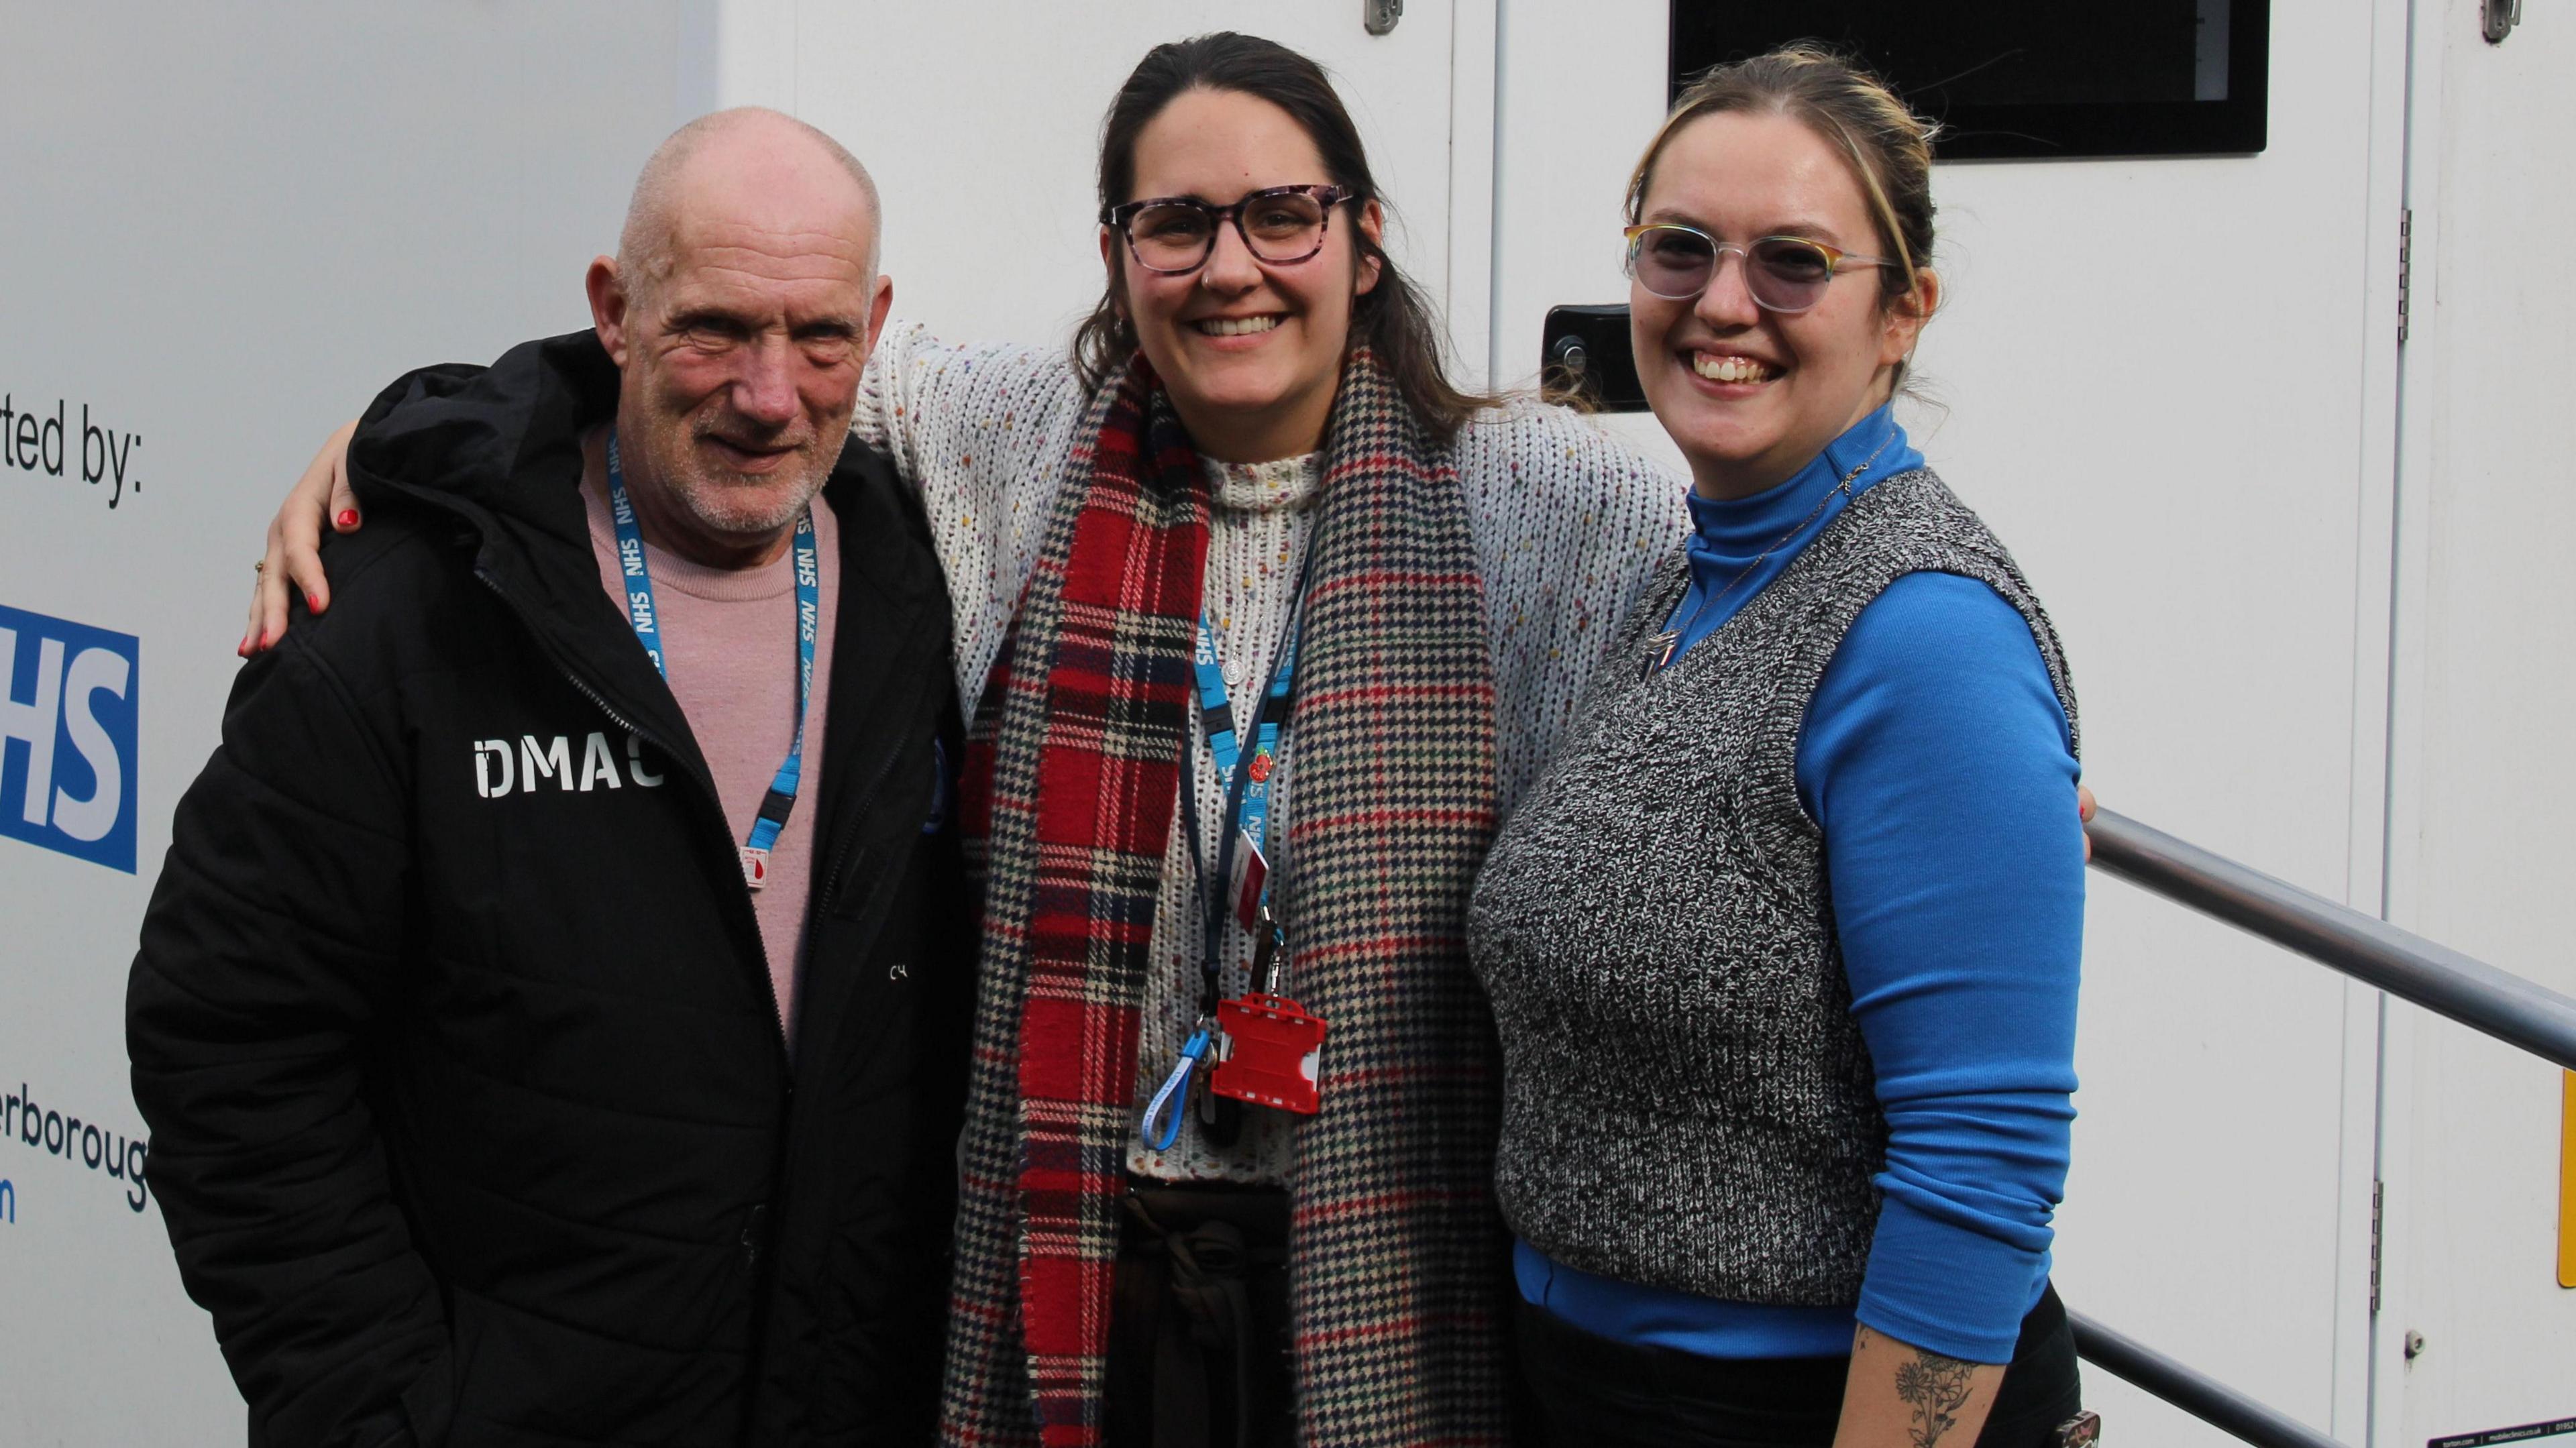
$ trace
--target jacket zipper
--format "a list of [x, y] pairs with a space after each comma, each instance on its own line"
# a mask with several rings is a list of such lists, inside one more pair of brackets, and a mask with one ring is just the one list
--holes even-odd
[[[617, 726], [662, 750], [665, 757], [679, 763], [679, 755], [667, 743], [614, 708], [597, 689], [559, 655], [555, 647], [489, 571], [477, 565], [474, 576], [512, 611], [561, 675]], [[759, 936], [755, 911], [753, 943], [762, 963], [759, 973], [761, 990], [772, 1007], [773, 1021], [778, 1029], [772, 1039], [777, 1046], [788, 1093], [792, 1097], [794, 1089], [793, 1070], [787, 1058], [786, 1025], [763, 939]], [[729, 824], [724, 823], [721, 803], [711, 782], [692, 769], [687, 776], [696, 783], [704, 800], [713, 806], [729, 851], [733, 848]]]

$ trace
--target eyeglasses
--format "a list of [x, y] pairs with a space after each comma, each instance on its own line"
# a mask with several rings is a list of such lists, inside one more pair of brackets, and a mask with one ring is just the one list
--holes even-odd
[[1164, 275], [1186, 273], [1201, 267], [1211, 256], [1220, 220], [1231, 218], [1248, 251], [1258, 260], [1275, 265], [1299, 263], [1319, 253], [1325, 241], [1331, 207], [1356, 195], [1350, 188], [1321, 184], [1275, 187], [1252, 192], [1230, 206], [1216, 207], [1192, 197], [1149, 198], [1105, 209], [1101, 221], [1123, 236], [1141, 266]]
[[1625, 228], [1627, 273], [1652, 295], [1671, 300], [1695, 300], [1711, 285], [1727, 252], [1742, 258], [1747, 291], [1758, 305], [1774, 313], [1795, 315], [1819, 304], [1834, 277], [1849, 269], [1900, 267], [1895, 259], [1851, 255], [1813, 240], [1787, 236], [1766, 236], [1743, 244], [1721, 243], [1698, 229], [1674, 223], [1652, 223]]

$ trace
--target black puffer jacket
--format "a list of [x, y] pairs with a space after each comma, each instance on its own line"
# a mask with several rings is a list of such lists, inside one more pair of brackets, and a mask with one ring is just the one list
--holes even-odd
[[[491, 367], [414, 373], [377, 400], [351, 454], [369, 525], [329, 550], [336, 603], [240, 675], [215, 756], [181, 803], [129, 986], [129, 1040], [137, 1099], [154, 1131], [154, 1181], [190, 1294], [211, 1312], [260, 1445], [770, 1445], [915, 1443], [931, 1436], [970, 994], [972, 912], [940, 812], [954, 723], [947, 598], [918, 503], [880, 458], [852, 443], [827, 488], [843, 549], [828, 729], [800, 807], [820, 811], [798, 1043], [791, 1065], [734, 844], [686, 720], [600, 583], [577, 489], [580, 430], [614, 412], [617, 371], [588, 333], [517, 348]], [[486, 742], [523, 764], [505, 790]]]

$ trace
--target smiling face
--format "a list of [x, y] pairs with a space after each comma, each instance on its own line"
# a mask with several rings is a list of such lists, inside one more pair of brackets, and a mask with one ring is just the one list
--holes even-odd
[[717, 566], [748, 566], [777, 557], [797, 519], [827, 479], [847, 438], [862, 366], [891, 299], [889, 287], [873, 270], [876, 219], [869, 199], [845, 169], [802, 137], [779, 126], [749, 124], [705, 140], [672, 182], [666, 240], [629, 264], [652, 275], [627, 277], [609, 258], [593, 263], [590, 289], [601, 338], [622, 371], [618, 432], [630, 489], [648, 535], [661, 545]]
[[[1380, 264], [1358, 254], [1354, 226], [1376, 240], [1382, 224], [1376, 203], [1342, 203], [1328, 211], [1324, 248], [1303, 262], [1267, 263], [1253, 257], [1232, 221], [1220, 223], [1207, 263], [1190, 273], [1161, 274], [1139, 265], [1125, 240], [1104, 227], [1100, 242], [1113, 289], [1176, 410], [1201, 452], [1228, 461], [1265, 461], [1317, 449], [1339, 381], [1355, 298], [1376, 286]], [[1286, 110], [1270, 102], [1235, 91], [1192, 89], [1178, 95], [1140, 131], [1135, 147], [1132, 198], [1188, 197], [1221, 207], [1269, 187], [1333, 183], [1316, 144]]]
[[[1907, 357], [1937, 295], [1937, 278], [1920, 269], [1917, 298], [1886, 301], [1879, 268], [1859, 266], [1838, 274], [1813, 309], [1787, 316], [1758, 307], [1746, 288], [1742, 259], [1729, 252], [1697, 300], [1662, 299], [1631, 283], [1632, 345], [1647, 401], [1690, 462], [1697, 489], [1709, 498], [1745, 497], [1785, 481], [1841, 433], [1888, 399], [1895, 367]], [[1858, 177], [1838, 150], [1800, 120], [1775, 113], [1720, 112], [1695, 119], [1673, 133], [1655, 160], [1638, 221], [1689, 224], [1722, 243], [1747, 244], [1763, 236], [1792, 235], [1865, 257], [1895, 254], [1874, 224]]]

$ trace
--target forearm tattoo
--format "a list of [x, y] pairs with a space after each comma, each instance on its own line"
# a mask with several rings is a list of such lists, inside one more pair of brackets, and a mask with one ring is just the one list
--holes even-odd
[[1917, 1349], [1913, 1361], [1899, 1364], [1896, 1373], [1897, 1396], [1912, 1407], [1915, 1419], [1911, 1431], [1914, 1448], [1933, 1448], [1956, 1423], [1956, 1414], [1970, 1394], [1970, 1375], [1975, 1364]]
[[[1910, 1347], [1911, 1360], [1899, 1362], [1895, 1372], [1896, 1396], [1913, 1410], [1908, 1434], [1913, 1448], [1935, 1448], [1958, 1422], [1957, 1415], [1971, 1394], [1971, 1375], [1977, 1364]], [[1870, 1341], [1870, 1330], [1862, 1325], [1857, 1345], [1865, 1349]]]

